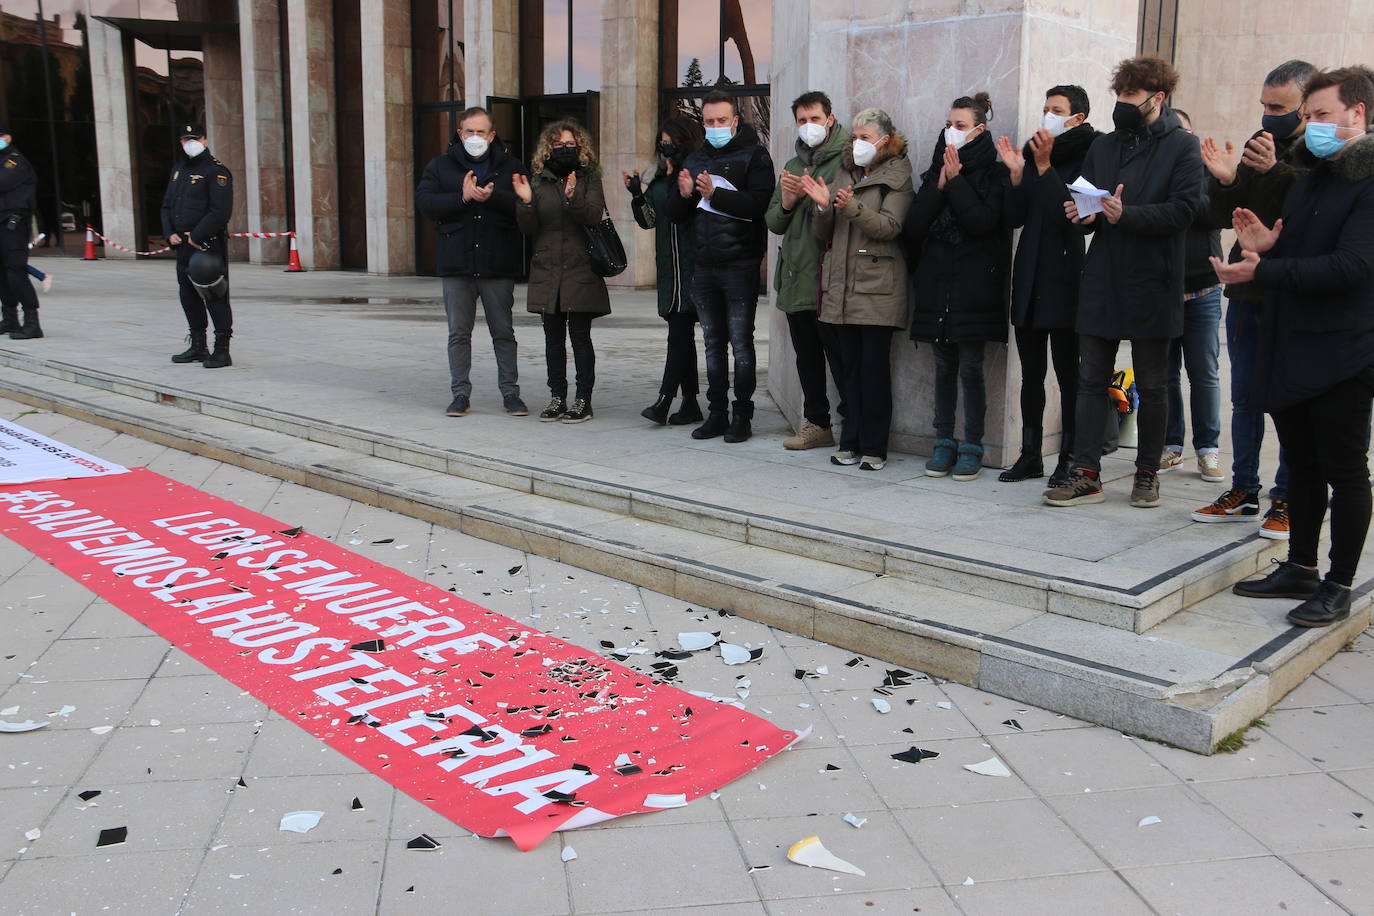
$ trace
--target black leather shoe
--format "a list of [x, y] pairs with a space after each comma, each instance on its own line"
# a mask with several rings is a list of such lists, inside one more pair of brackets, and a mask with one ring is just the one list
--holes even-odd
[[728, 428], [722, 440], [727, 443], [738, 443], [746, 441], [751, 437], [752, 431], [750, 418], [736, 414], [730, 423]]
[[1315, 596], [1322, 581], [1317, 570], [1307, 568], [1285, 561], [1274, 561], [1277, 567], [1267, 575], [1260, 578], [1242, 581], [1235, 584], [1232, 589], [1233, 593], [1247, 597], [1305, 599]]
[[1043, 459], [1037, 455], [1031, 455], [1023, 452], [1014, 464], [1009, 468], [1001, 473], [997, 479], [1001, 482], [1017, 482], [1044, 477], [1044, 468]]
[[691, 437], [698, 440], [703, 440], [718, 437], [725, 433], [730, 424], [727, 412], [711, 410], [703, 424], [692, 431]]
[[1072, 462], [1070, 456], [1061, 456], [1054, 471], [1050, 476], [1047, 482], [1048, 487], [1052, 489], [1066, 485], [1072, 472]]
[[1352, 594], [1351, 589], [1325, 579], [1320, 585], [1315, 595], [1306, 600], [1287, 615], [1288, 622], [1296, 626], [1311, 628], [1325, 627], [1347, 618], [1350, 614]]
[[666, 425], [668, 421], [668, 415], [671, 403], [671, 398], [660, 395], [653, 404], [641, 411], [641, 416], [659, 426]]
[[678, 426], [701, 422], [704, 418], [695, 396], [689, 397], [684, 396], [680, 404], [679, 410], [668, 417], [668, 421], [670, 425]]

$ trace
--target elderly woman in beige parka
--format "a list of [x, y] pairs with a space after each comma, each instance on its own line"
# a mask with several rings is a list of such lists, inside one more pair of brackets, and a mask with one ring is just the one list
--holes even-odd
[[905, 138], [896, 131], [887, 112], [872, 107], [857, 114], [832, 193], [822, 180], [804, 176], [803, 188], [817, 210], [812, 222], [816, 236], [831, 245], [822, 262], [820, 321], [835, 326], [845, 365], [844, 392], [847, 409], [838, 450], [830, 458], [837, 465], [859, 464], [862, 470], [880, 470], [885, 466], [892, 411], [890, 355], [892, 333], [907, 324], [907, 266], [898, 240], [913, 197], [912, 173]]

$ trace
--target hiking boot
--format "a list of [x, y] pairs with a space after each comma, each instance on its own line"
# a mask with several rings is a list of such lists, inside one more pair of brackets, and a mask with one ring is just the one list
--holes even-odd
[[553, 422], [561, 420], [567, 412], [567, 407], [564, 397], [560, 396], [553, 396], [548, 405], [539, 415], [540, 422]]
[[730, 426], [728, 411], [710, 410], [704, 423], [692, 431], [691, 435], [693, 439], [702, 440], [714, 438], [723, 435]]
[[873, 456], [863, 456], [860, 462], [860, 469], [866, 471], [877, 471], [881, 470], [885, 467], [886, 461], [885, 457]]
[[640, 416], [659, 426], [667, 425], [668, 420], [668, 414], [671, 404], [671, 398], [660, 394], [653, 404], [641, 411]]
[[1183, 463], [1183, 457], [1181, 451], [1176, 451], [1167, 447], [1162, 453], [1158, 469], [1160, 473], [1167, 472], [1179, 466]]
[[1233, 585], [1232, 593], [1246, 597], [1267, 598], [1307, 599], [1314, 596], [1322, 582], [1316, 569], [1311, 569], [1286, 561], [1271, 560], [1276, 568], [1260, 578], [1241, 581]]
[[518, 396], [508, 396], [503, 399], [503, 408], [508, 415], [521, 417], [527, 416], [529, 412], [528, 408], [524, 401]]
[[723, 441], [727, 443], [740, 443], [748, 440], [752, 436], [751, 418], [736, 412], [733, 417], [723, 437]]
[[1264, 538], [1278, 540], [1289, 540], [1290, 525], [1287, 500], [1276, 500], [1271, 501], [1271, 506], [1265, 516], [1258, 533]]
[[1066, 483], [1062, 486], [1046, 490], [1042, 500], [1049, 505], [1059, 507], [1066, 507], [1103, 502], [1105, 498], [1098, 475], [1094, 472], [1076, 467], [1070, 474]]
[[1146, 469], [1137, 469], [1130, 497], [1130, 506], [1138, 508], [1151, 508], [1160, 506], [1160, 491], [1158, 477], [1158, 472]]
[[1226, 491], [1212, 503], [1191, 513], [1191, 518], [1195, 521], [1208, 523], [1252, 521], [1259, 513], [1259, 506], [1257, 494], [1243, 492], [1233, 488]]
[[969, 481], [977, 478], [981, 474], [984, 450], [982, 446], [965, 443], [958, 448], [958, 458], [953, 471], [953, 481]]
[[189, 346], [186, 350], [171, 357], [173, 363], [181, 364], [193, 362], [203, 362], [210, 354], [207, 344], [207, 331], [191, 331], [186, 338]]
[[1062, 454], [1057, 463], [1054, 471], [1050, 476], [1047, 482], [1048, 488], [1053, 489], [1061, 487], [1067, 484], [1072, 469], [1070, 457]]
[[233, 331], [227, 331], [215, 330], [214, 335], [213, 351], [202, 361], [203, 368], [214, 369], [232, 366], [232, 361], [229, 344]]
[[1201, 479], [1208, 482], [1221, 482], [1226, 479], [1221, 467], [1220, 457], [1218, 453], [1209, 453], [1197, 456], [1198, 469]]
[[562, 423], [569, 424], [586, 422], [594, 417], [589, 398], [576, 397], [561, 419]]
[[690, 397], [684, 396], [678, 411], [670, 415], [667, 420], [669, 425], [678, 426], [701, 422], [704, 418], [695, 396]]
[[934, 445], [934, 450], [932, 456], [925, 464], [925, 475], [929, 477], [941, 478], [947, 476], [956, 464], [958, 444], [955, 440], [946, 438], [936, 438]]
[[835, 445], [831, 427], [822, 427], [806, 420], [801, 426], [796, 435], [783, 441], [784, 448], [790, 450], [804, 450], [821, 447], [827, 447]]
[[446, 411], [446, 415], [450, 417], [463, 417], [469, 410], [469, 399], [465, 396], [457, 396], [451, 402]]
[[1346, 619], [1350, 615], [1352, 594], [1350, 588], [1333, 582], [1329, 579], [1321, 582], [1315, 594], [1299, 605], [1286, 616], [1287, 621], [1295, 626], [1312, 628], [1329, 626], [1333, 623]]
[[854, 450], [839, 449], [830, 456], [830, 462], [835, 465], [840, 466], [851, 466], [860, 462], [860, 457]]

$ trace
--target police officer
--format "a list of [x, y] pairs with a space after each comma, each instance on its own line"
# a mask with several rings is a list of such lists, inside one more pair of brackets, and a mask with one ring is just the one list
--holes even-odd
[[[28, 159], [12, 145], [12, 137], [7, 126], [0, 122], [0, 305], [0, 334], [8, 333], [12, 339], [23, 340], [43, 337], [38, 315], [39, 301], [27, 272], [31, 214], [36, 204], [36, 176]], [[21, 303], [24, 309], [22, 326], [18, 318], [18, 307]]]
[[[221, 297], [203, 297], [188, 271], [192, 256], [202, 250], [217, 255], [227, 281], [227, 242], [225, 233], [232, 211], [232, 176], [229, 169], [211, 155], [205, 143], [205, 130], [197, 124], [184, 124], [180, 132], [180, 148], [161, 208], [163, 230], [169, 244], [175, 249], [180, 299], [189, 327], [189, 349], [170, 358], [176, 363], [201, 362], [205, 368], [218, 368], [232, 365], [228, 345], [232, 334], [232, 313], [227, 292]], [[208, 322], [213, 322], [215, 335], [213, 353], [207, 347]]]

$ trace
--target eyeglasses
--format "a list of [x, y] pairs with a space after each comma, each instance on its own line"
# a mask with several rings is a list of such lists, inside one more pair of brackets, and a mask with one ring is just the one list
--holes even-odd
[[575, 149], [577, 145], [576, 141], [556, 141], [550, 145], [552, 148], [557, 149], [565, 148], [570, 149]]

